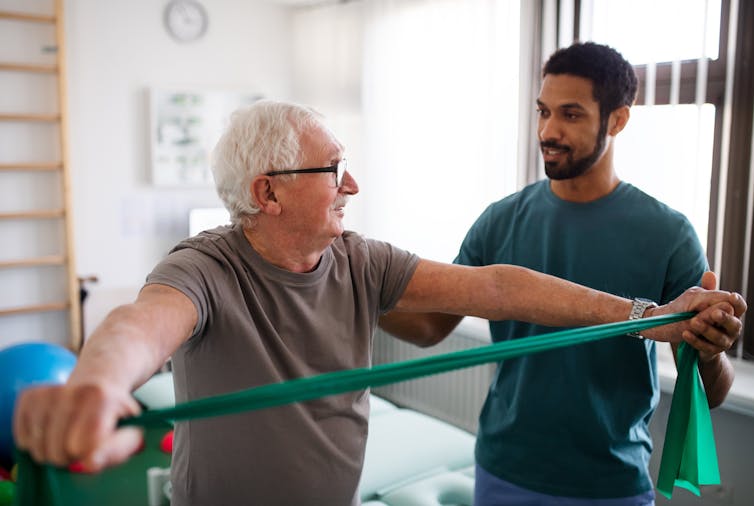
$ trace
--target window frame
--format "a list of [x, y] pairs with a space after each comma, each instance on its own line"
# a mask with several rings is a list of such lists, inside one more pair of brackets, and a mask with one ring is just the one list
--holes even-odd
[[[754, 263], [754, 248], [752, 242], [754, 231], [749, 190], [754, 169], [752, 161], [752, 150], [754, 114], [754, 31], [746, 29], [754, 25], [754, 2], [735, 0], [721, 0], [719, 52], [717, 59], [707, 59], [707, 77], [706, 102], [715, 106], [715, 117], [711, 177], [707, 253], [710, 264], [719, 276], [719, 284], [722, 289], [739, 292], [746, 298], [754, 292], [754, 277], [750, 274]], [[685, 60], [680, 62], [679, 104], [694, 104], [696, 99], [696, 82], [699, 60]], [[655, 63], [655, 88], [654, 105], [670, 104], [672, 73], [672, 62]], [[557, 17], [568, 16], [573, 20], [573, 40], [579, 40], [581, 23], [581, 0], [557, 0]], [[746, 325], [744, 319], [744, 328], [738, 345], [731, 350], [730, 355], [754, 362], [754, 323]], [[633, 66], [640, 82], [636, 105], [645, 105], [647, 64]], [[730, 40], [735, 42], [734, 52], [730, 55]], [[730, 38], [732, 26], [735, 30], [735, 38]], [[721, 195], [725, 206], [720, 205]]]

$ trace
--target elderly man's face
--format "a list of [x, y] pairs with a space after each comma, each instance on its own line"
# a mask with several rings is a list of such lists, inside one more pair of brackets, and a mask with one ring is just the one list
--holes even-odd
[[[358, 193], [358, 185], [347, 171], [339, 188], [335, 184], [335, 175], [331, 173], [298, 174], [295, 180], [287, 183], [284, 196], [283, 216], [290, 231], [297, 232], [302, 239], [307, 238], [314, 243], [315, 247], [328, 245], [343, 233], [344, 228], [342, 222], [345, 206], [349, 196]], [[343, 147], [330, 131], [319, 125], [303, 133], [300, 139], [300, 145], [304, 158], [300, 168], [332, 166], [343, 158]]]

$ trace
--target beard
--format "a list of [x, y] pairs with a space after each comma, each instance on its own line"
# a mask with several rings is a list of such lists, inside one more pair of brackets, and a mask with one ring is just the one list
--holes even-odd
[[607, 126], [606, 122], [601, 122], [600, 129], [597, 135], [594, 148], [590, 154], [584, 157], [577, 159], [574, 158], [570, 147], [558, 144], [552, 141], [544, 141], [540, 142], [540, 149], [550, 148], [564, 150], [566, 154], [566, 160], [562, 166], [559, 166], [557, 162], [545, 162], [545, 172], [548, 178], [552, 180], [563, 180], [575, 178], [583, 174], [592, 167], [603, 154], [606, 141], [606, 132]]

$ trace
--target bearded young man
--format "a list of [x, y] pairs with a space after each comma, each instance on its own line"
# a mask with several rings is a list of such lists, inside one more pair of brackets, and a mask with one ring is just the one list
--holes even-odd
[[[707, 271], [706, 257], [691, 223], [682, 215], [619, 178], [613, 160], [616, 137], [628, 122], [637, 90], [637, 79], [630, 63], [612, 48], [594, 43], [578, 43], [554, 53], [544, 67], [537, 109], [539, 116], [537, 132], [548, 178], [490, 205], [469, 230], [455, 263], [473, 266], [516, 264], [634, 300], [634, 311], [640, 315], [655, 302], [666, 303], [690, 287], [715, 288], [715, 276]], [[476, 506], [537, 504], [622, 506], [654, 504], [654, 491], [648, 468], [652, 444], [648, 424], [660, 398], [655, 342], [628, 337], [530, 355], [500, 363], [481, 413], [476, 450], [477, 467], [475, 497]], [[723, 402], [733, 380], [733, 370], [724, 351], [733, 341], [720, 339], [713, 329], [699, 332], [705, 339], [688, 335], [687, 342], [700, 351], [700, 369], [711, 408]], [[381, 319], [381, 326], [398, 337], [420, 337], [427, 345], [440, 340], [456, 326], [461, 317], [438, 314], [413, 315], [392, 313]], [[493, 342], [545, 333], [554, 328], [516, 321], [489, 321]]]

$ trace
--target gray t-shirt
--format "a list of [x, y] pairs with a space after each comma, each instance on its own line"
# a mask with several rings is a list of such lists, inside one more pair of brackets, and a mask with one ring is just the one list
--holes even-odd
[[[192, 336], [172, 356], [177, 403], [321, 373], [370, 366], [373, 334], [379, 315], [391, 309], [400, 298], [420, 259], [414, 255], [383, 242], [371, 240], [347, 231], [326, 250], [314, 272], [294, 273], [273, 266], [252, 249], [240, 227], [220, 227], [179, 243], [147, 278], [147, 284], [157, 283], [175, 287], [191, 299], [200, 314]], [[304, 402], [243, 413], [176, 423], [172, 465], [173, 505], [340, 505], [359, 504], [358, 487], [366, 442], [369, 406], [367, 391], [363, 390]]]

